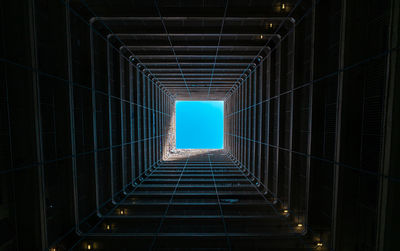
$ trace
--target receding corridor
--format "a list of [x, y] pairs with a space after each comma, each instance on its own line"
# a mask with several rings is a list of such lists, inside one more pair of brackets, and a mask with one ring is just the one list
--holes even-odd
[[[0, 72], [0, 251], [63, 251], [67, 250], [138, 251], [146, 250], [171, 251], [400, 251], [398, 240], [400, 225], [400, 97], [400, 0], [1, 0], [0, 5], [1, 46]], [[177, 105], [188, 101], [213, 102], [218, 109], [213, 118], [210, 109], [184, 109], [180, 117]], [[189, 123], [185, 148], [179, 145], [180, 120]], [[193, 135], [203, 141], [204, 147], [191, 146]], [[219, 126], [205, 126], [208, 117]], [[209, 144], [212, 138], [219, 144]]]

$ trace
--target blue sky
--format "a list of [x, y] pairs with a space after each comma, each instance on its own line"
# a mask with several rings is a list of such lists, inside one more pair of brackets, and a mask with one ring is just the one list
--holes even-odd
[[176, 101], [176, 149], [223, 149], [223, 123], [224, 105], [223, 101]]

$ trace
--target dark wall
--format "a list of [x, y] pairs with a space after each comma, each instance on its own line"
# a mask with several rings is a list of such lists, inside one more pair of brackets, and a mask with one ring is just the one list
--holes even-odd
[[[128, 58], [132, 55], [119, 49], [120, 44], [114, 40], [107, 41], [107, 35], [111, 33], [103, 23], [93, 23], [91, 38], [90, 19], [95, 15], [79, 1], [68, 6], [68, 1], [1, 1], [2, 54], [1, 61], [1, 134], [0, 201], [0, 250], [46, 250], [70, 233], [90, 231], [92, 221], [81, 223], [107, 211], [113, 200], [121, 200], [121, 194], [127, 191], [157, 162], [162, 158], [161, 147], [165, 139], [172, 99]], [[138, 163], [137, 155], [143, 155], [143, 162]]]
[[[372, 250], [393, 247], [388, 236], [399, 223], [389, 222], [397, 205], [393, 200], [398, 181], [395, 172], [396, 157], [388, 154], [396, 148], [396, 131], [391, 129], [396, 117], [395, 101], [391, 100], [397, 74], [391, 73], [397, 65], [398, 33], [398, 7], [393, 1], [316, 1], [315, 5], [304, 3], [291, 14], [296, 22], [295, 29], [294, 68], [291, 68], [290, 56], [292, 51], [288, 45], [290, 29], [281, 29], [282, 40], [277, 45], [270, 43], [273, 52], [267, 56], [271, 61], [269, 68], [257, 67], [253, 70], [267, 72], [269, 76], [257, 84], [270, 93], [262, 96], [262, 101], [252, 102], [247, 90], [250, 81], [244, 81], [238, 90], [227, 101], [234, 116], [227, 118], [228, 128], [237, 139], [229, 139], [228, 149], [264, 186], [265, 190], [282, 210], [289, 209], [295, 222], [306, 223], [311, 240], [323, 242], [325, 247], [335, 250]], [[261, 165], [253, 167], [243, 156], [247, 141], [254, 141], [264, 149]], [[256, 122], [268, 131], [259, 138], [241, 129], [252, 116], [251, 110], [259, 108], [262, 103], [264, 115], [256, 117]], [[294, 82], [290, 82], [292, 71]], [[261, 177], [257, 173], [265, 173]]]

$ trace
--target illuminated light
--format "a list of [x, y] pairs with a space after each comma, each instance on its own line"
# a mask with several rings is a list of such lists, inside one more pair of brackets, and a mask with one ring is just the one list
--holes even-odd
[[272, 22], [271, 24], [270, 22], [269, 27], [272, 28], [273, 26]]
[[111, 226], [110, 228], [110, 225], [107, 224], [106, 226], [106, 230], [110, 230]]
[[90, 244], [87, 245], [87, 250], [92, 250], [92, 245]]
[[284, 3], [283, 2], [281, 8], [283, 11], [286, 7]]
[[286, 213], [290, 212], [286, 209], [282, 212]]
[[56, 251], [56, 248], [54, 247], [49, 249], [51, 250], [49, 251]]
[[263, 35], [260, 35], [260, 39], [263, 39]]
[[317, 247], [322, 247], [324, 245], [321, 243], [317, 243]]
[[124, 213], [124, 212], [121, 208], [120, 213], [122, 216]]
[[296, 226], [300, 227], [303, 227], [303, 224], [300, 223]]

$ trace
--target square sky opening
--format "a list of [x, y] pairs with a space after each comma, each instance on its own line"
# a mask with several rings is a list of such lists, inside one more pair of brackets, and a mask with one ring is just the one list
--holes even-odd
[[224, 101], [176, 101], [175, 107], [176, 125], [176, 149], [223, 149], [224, 129]]

